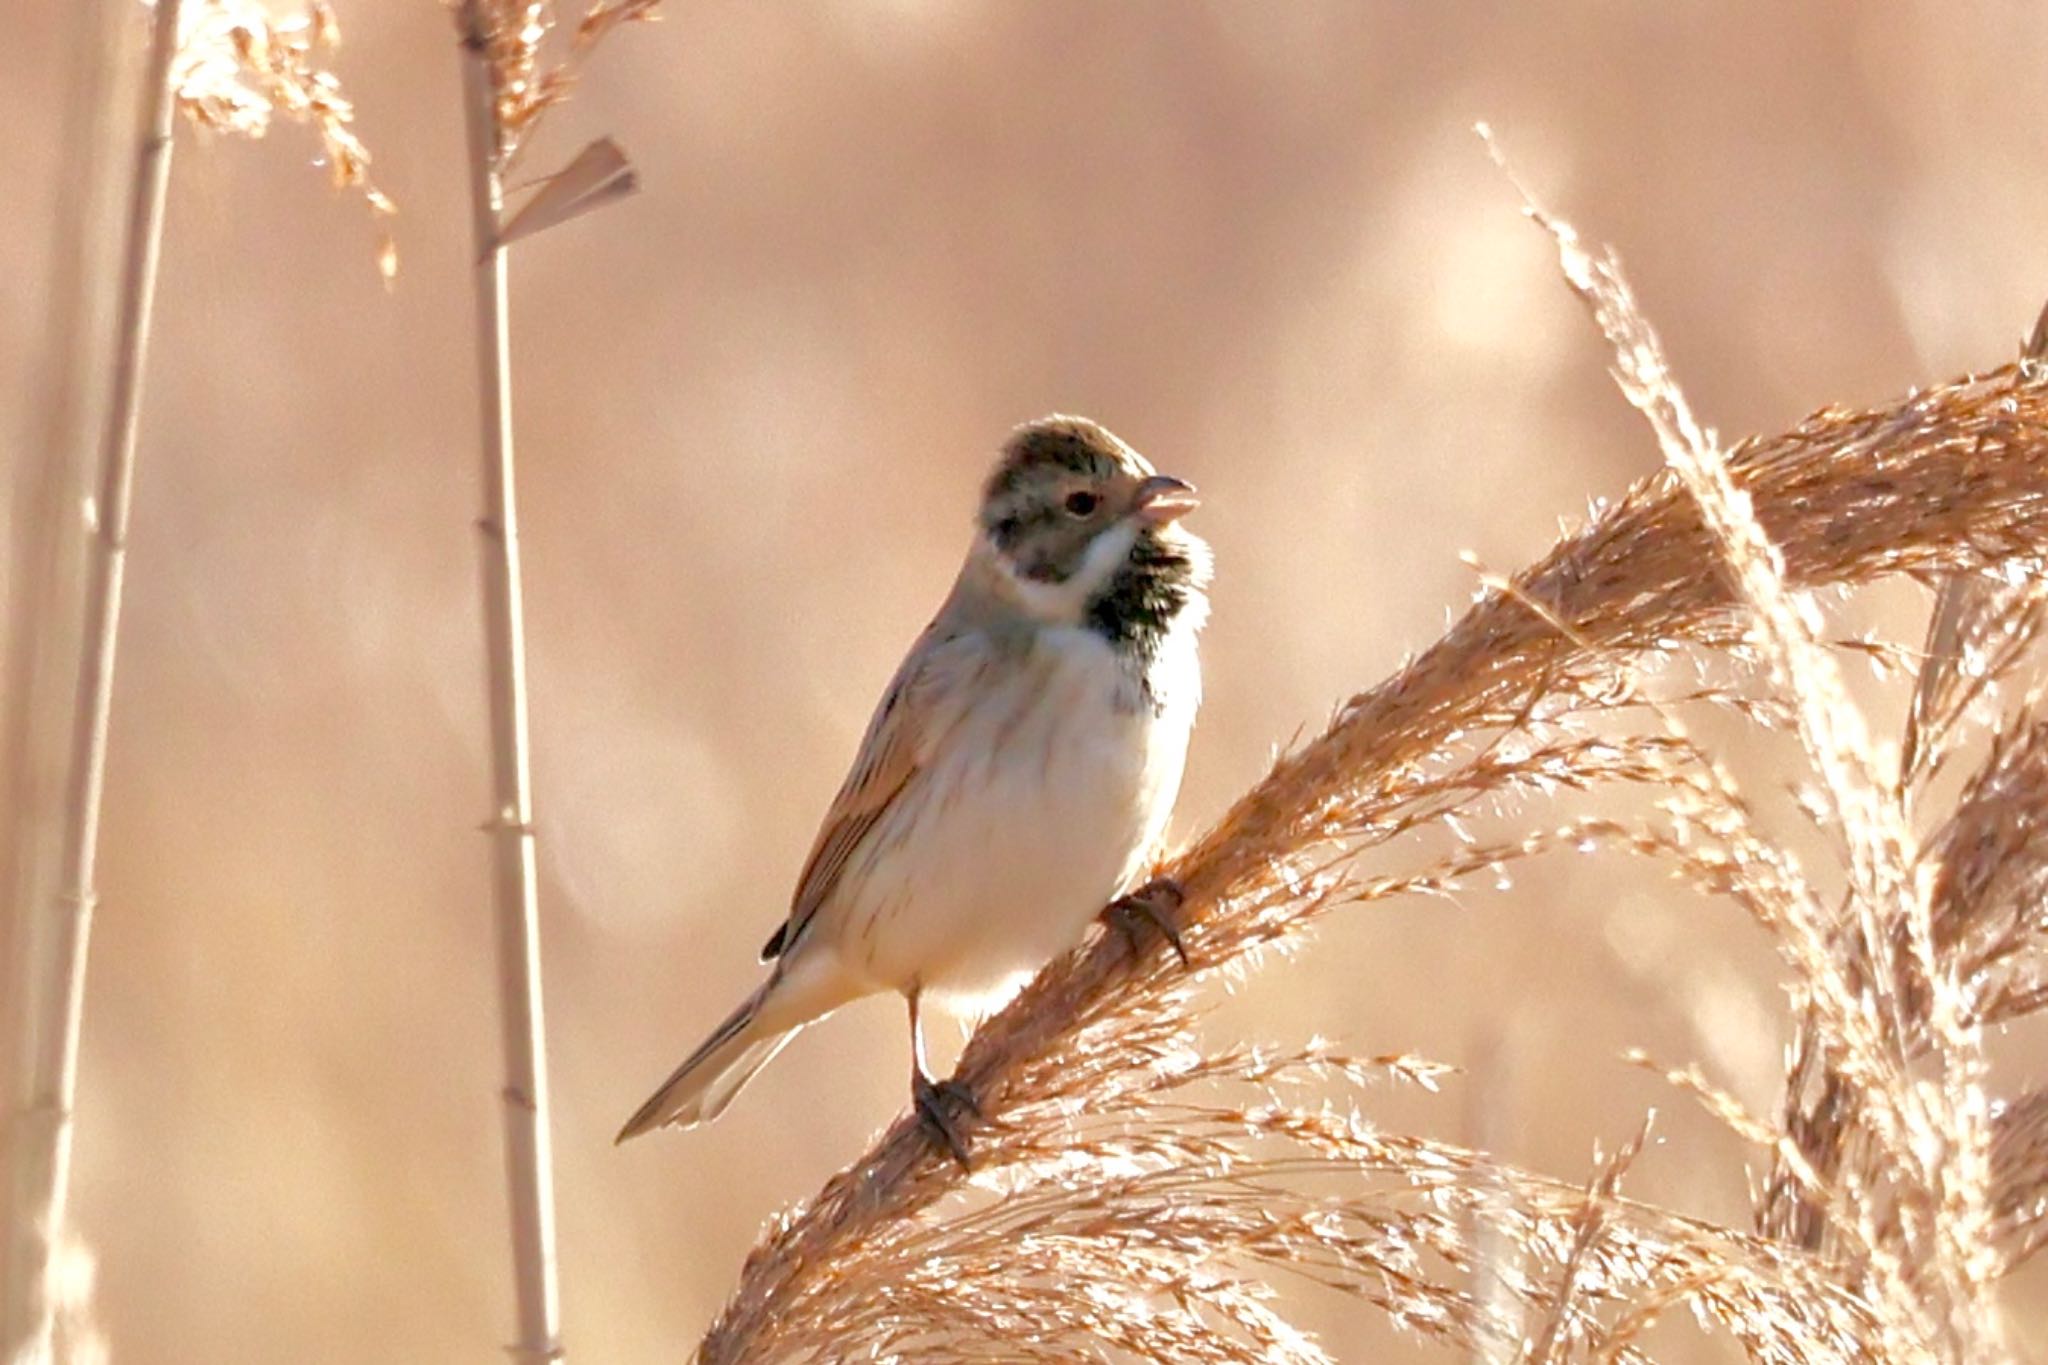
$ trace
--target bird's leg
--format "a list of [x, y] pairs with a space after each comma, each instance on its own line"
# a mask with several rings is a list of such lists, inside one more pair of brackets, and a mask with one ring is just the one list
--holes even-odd
[[1176, 880], [1160, 877], [1111, 902], [1100, 916], [1123, 935], [1136, 956], [1142, 951], [1141, 935], [1146, 924], [1163, 936], [1174, 950], [1184, 969], [1192, 966], [1174, 919], [1185, 902], [1185, 892]]
[[922, 1035], [919, 1005], [920, 992], [914, 988], [907, 996], [912, 1039], [912, 1065], [911, 1088], [913, 1103], [921, 1125], [934, 1142], [948, 1151], [965, 1171], [969, 1168], [967, 1146], [961, 1129], [963, 1112], [977, 1118], [982, 1115], [970, 1089], [958, 1080], [952, 1078], [935, 1082], [930, 1078]]

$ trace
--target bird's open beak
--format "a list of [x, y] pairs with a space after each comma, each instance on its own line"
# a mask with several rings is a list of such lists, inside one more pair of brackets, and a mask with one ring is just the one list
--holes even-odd
[[1151, 525], [1161, 525], [1173, 522], [1199, 507], [1199, 499], [1192, 484], [1172, 476], [1154, 475], [1146, 479], [1139, 485], [1134, 502], [1135, 514], [1139, 520]]

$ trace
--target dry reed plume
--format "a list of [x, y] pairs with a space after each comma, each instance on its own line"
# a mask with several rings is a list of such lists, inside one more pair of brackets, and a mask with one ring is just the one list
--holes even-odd
[[[972, 1039], [958, 1069], [984, 1110], [971, 1177], [935, 1153], [909, 1117], [765, 1237], [699, 1352], [706, 1362], [865, 1358], [1325, 1361], [1324, 1349], [1281, 1317], [1265, 1282], [1292, 1277], [1356, 1296], [1419, 1334], [1491, 1359], [1645, 1360], [1648, 1327], [1681, 1307], [1766, 1361], [2002, 1360], [1997, 1282], [2048, 1239], [2048, 1092], [1992, 1073], [1982, 1031], [2048, 1007], [2048, 717], [2034, 692], [2012, 700], [2048, 605], [2048, 378], [2031, 359], [1863, 412], [1825, 409], [1785, 434], [1723, 449], [1693, 418], [1612, 257], [1582, 248], [1567, 226], [1533, 209], [1615, 351], [1617, 382], [1649, 422], [1668, 463], [1512, 579], [1499, 581], [1437, 643], [1339, 711], [1166, 868], [1189, 892], [1183, 931], [1195, 972], [1102, 934], [1056, 962]], [[1650, 858], [1741, 909], [1772, 939], [1786, 967], [1793, 1044], [1779, 1113], [1753, 1116], [1692, 1066], [1669, 1073], [1770, 1161], [1749, 1231], [1716, 1226], [1625, 1198], [1622, 1180], [1641, 1136], [1576, 1185], [1426, 1137], [1386, 1134], [1301, 1087], [1433, 1081], [1438, 1070], [1411, 1058], [1351, 1058], [1321, 1043], [1270, 1051], [1197, 1045], [1195, 992], [1208, 978], [1241, 974], [1334, 907], [1452, 889], [1462, 877], [1557, 848]], [[1876, 647], [1878, 659], [1918, 669], [1911, 716], [1895, 765], [1844, 688], [1813, 594], [1902, 573], [1940, 592], [1925, 656]], [[1807, 808], [1842, 857], [1842, 874], [1802, 867], [1683, 722], [1703, 704], [1797, 736], [1813, 773]], [[1578, 815], [1496, 843], [1419, 838], [1512, 803], [1603, 789], [1632, 795], [1634, 815]], [[1769, 680], [1762, 695], [1728, 680], [1662, 695], [1650, 672], [1682, 651]], [[1931, 788], [1989, 725], [1989, 744], [1945, 807]]]
[[654, 20], [660, 0], [593, 0], [573, 29], [564, 50], [554, 51], [553, 39], [561, 25], [557, 6], [549, 0], [492, 0], [477, 7], [481, 36], [492, 77], [495, 123], [502, 171], [516, 165], [545, 114], [566, 98], [582, 73], [583, 66], [604, 38], [623, 24]]
[[[277, 116], [310, 125], [319, 136], [333, 186], [358, 192], [380, 223], [396, 213], [396, 206], [370, 179], [371, 154], [353, 128], [354, 108], [335, 73], [320, 64], [320, 55], [340, 45], [340, 28], [325, 0], [310, 0], [302, 15], [276, 19], [256, 0], [192, 0], [184, 19], [172, 79], [179, 108], [196, 126], [216, 132], [253, 138], [264, 136]], [[377, 253], [379, 272], [388, 280], [397, 273], [397, 247], [389, 232], [380, 230]]]

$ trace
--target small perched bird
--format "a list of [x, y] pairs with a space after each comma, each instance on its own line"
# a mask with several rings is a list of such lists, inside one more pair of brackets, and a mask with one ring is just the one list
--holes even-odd
[[968, 555], [949, 596], [890, 682], [800, 876], [787, 920], [764, 946], [769, 977], [668, 1079], [621, 1129], [619, 1141], [665, 1125], [692, 1126], [712, 1120], [799, 1029], [855, 998], [895, 990], [909, 1002], [913, 1101], [928, 1130], [965, 1163], [957, 1110], [975, 1105], [961, 1087], [929, 1076], [919, 1010], [926, 999], [972, 1010], [1014, 991], [1108, 907], [1134, 940], [1140, 918], [1157, 923], [1179, 951], [1169, 912], [1178, 897], [1169, 883], [1123, 898], [1161, 836], [1176, 796], [1201, 689], [1196, 635], [1207, 614], [1208, 548], [1178, 524], [1198, 504], [1192, 485], [1162, 473], [1098, 423], [1054, 415], [1015, 430], [987, 481]]

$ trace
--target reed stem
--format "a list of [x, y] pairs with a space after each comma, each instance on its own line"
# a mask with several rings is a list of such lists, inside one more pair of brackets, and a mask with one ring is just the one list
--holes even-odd
[[523, 630], [522, 590], [515, 492], [506, 253], [497, 240], [502, 203], [501, 142], [489, 52], [492, 20], [482, 0], [465, 0], [459, 11], [476, 277], [475, 300], [481, 430], [483, 509], [478, 522], [493, 779], [493, 811], [489, 824], [505, 1076], [502, 1099], [518, 1335], [510, 1351], [516, 1361], [561, 1360], [548, 1092], [546, 1074]]
[[178, 43], [181, 0], [156, 0], [144, 89], [146, 102], [131, 184], [121, 267], [112, 374], [87, 551], [84, 629], [74, 695], [61, 821], [58, 889], [39, 914], [25, 916], [15, 958], [20, 967], [15, 1092], [10, 1137], [9, 1239], [0, 1326], [9, 1359], [43, 1361], [52, 1350], [51, 1265], [62, 1240], [69, 1194], [79, 1051], [118, 631], [145, 370], [171, 155], [175, 103], [170, 74]]

